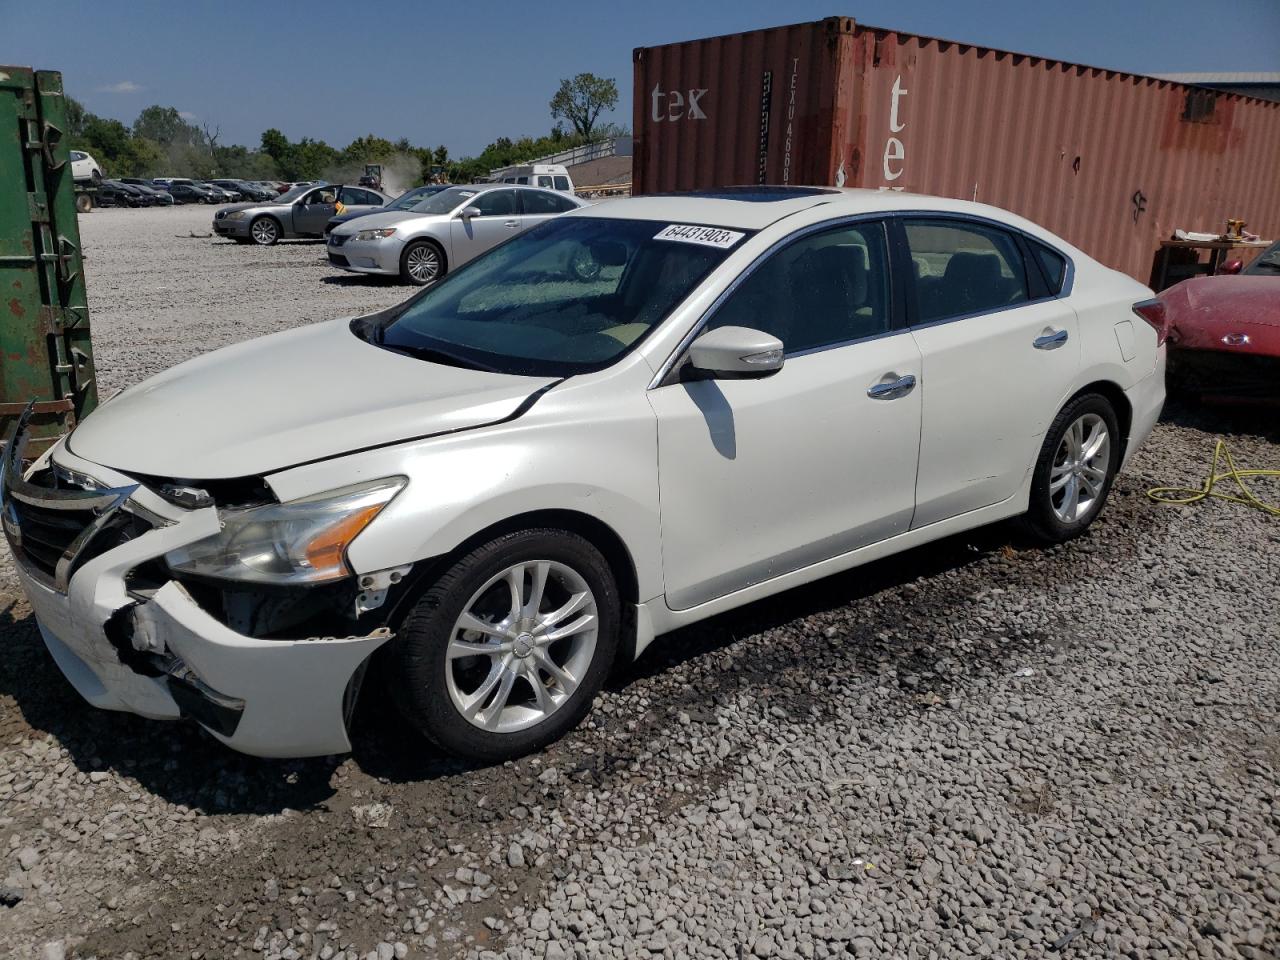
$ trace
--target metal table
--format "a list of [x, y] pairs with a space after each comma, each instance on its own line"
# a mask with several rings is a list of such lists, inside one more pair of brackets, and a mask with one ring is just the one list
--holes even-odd
[[[1161, 251], [1155, 289], [1159, 291], [1190, 276], [1216, 274], [1225, 260], [1228, 252], [1238, 249], [1260, 249], [1269, 246], [1272, 241], [1259, 240], [1255, 241], [1218, 238], [1214, 240], [1161, 240]], [[1170, 252], [1174, 250], [1208, 250], [1210, 255], [1207, 263], [1199, 262], [1192, 264], [1170, 264]]]

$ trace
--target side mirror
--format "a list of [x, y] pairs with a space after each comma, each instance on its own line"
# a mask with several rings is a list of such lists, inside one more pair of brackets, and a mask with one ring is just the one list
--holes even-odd
[[1239, 259], [1232, 259], [1222, 264], [1217, 272], [1220, 275], [1226, 274], [1230, 275], [1239, 274], [1243, 268], [1243, 261]]
[[782, 368], [784, 360], [784, 344], [775, 337], [761, 331], [743, 327], [727, 326], [709, 331], [698, 337], [689, 348], [689, 357], [692, 368], [712, 377], [727, 379], [746, 379], [770, 376]]
[[459, 214], [462, 219], [467, 220], [476, 217], [482, 216], [482, 212], [478, 207], [472, 206], [467, 206]]

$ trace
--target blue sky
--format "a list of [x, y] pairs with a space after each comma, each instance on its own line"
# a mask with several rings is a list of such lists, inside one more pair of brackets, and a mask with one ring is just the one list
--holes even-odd
[[0, 0], [0, 62], [62, 70], [67, 90], [94, 112], [129, 122], [148, 104], [172, 105], [195, 118], [221, 127], [223, 143], [257, 144], [261, 130], [274, 125], [294, 139], [309, 135], [340, 146], [367, 132], [429, 145], [446, 144], [455, 155], [473, 154], [499, 135], [544, 134], [552, 124], [547, 105], [561, 77], [587, 71], [616, 78], [622, 97], [612, 119], [630, 124], [631, 48], [844, 14], [874, 25], [1141, 73], [1235, 70], [1280, 72], [1280, 0], [795, 0], [680, 0], [632, 0], [617, 5], [557, 0], [460, 4], [318, 0], [309, 3], [173, 0], [74, 3], [57, 0]]

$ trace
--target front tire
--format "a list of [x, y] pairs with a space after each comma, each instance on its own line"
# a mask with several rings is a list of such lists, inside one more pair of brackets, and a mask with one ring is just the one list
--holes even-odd
[[619, 642], [621, 610], [615, 582], [606, 559], [586, 539], [567, 531], [543, 528], [508, 533], [467, 553], [426, 590], [408, 615], [390, 651], [394, 660], [391, 693], [402, 715], [429, 740], [453, 754], [486, 762], [499, 762], [534, 751], [555, 740], [580, 722], [610, 672]]
[[255, 244], [267, 246], [276, 244], [280, 237], [280, 227], [274, 219], [268, 216], [260, 216], [253, 221], [250, 226], [250, 237]]
[[1023, 526], [1034, 538], [1049, 544], [1063, 543], [1084, 533], [1097, 517], [1106, 501], [1120, 463], [1121, 441], [1117, 417], [1109, 400], [1100, 394], [1089, 393], [1075, 398], [1066, 405], [1050, 426], [1033, 474], [1028, 512], [1023, 518]]
[[435, 282], [442, 278], [446, 271], [443, 250], [431, 240], [418, 240], [407, 244], [401, 256], [400, 273], [402, 279], [409, 284], [425, 286]]

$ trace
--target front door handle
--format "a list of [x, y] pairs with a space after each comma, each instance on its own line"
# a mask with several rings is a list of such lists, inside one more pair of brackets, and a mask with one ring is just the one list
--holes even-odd
[[504, 222], [504, 226], [511, 228], [515, 228], [519, 226], [519, 220], [509, 220]]
[[916, 384], [916, 376], [908, 374], [893, 380], [883, 380], [871, 386], [867, 391], [867, 395], [872, 399], [889, 400], [907, 395], [913, 390]]
[[1047, 350], [1055, 349], [1066, 343], [1068, 339], [1068, 331], [1064, 329], [1044, 334], [1038, 337], [1033, 341], [1033, 345], [1036, 349]]

